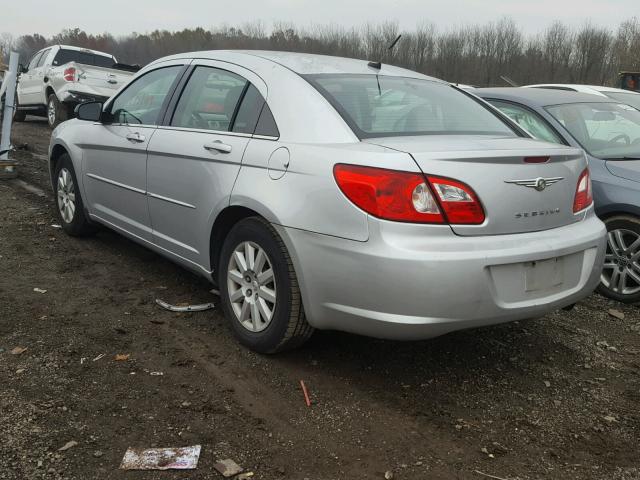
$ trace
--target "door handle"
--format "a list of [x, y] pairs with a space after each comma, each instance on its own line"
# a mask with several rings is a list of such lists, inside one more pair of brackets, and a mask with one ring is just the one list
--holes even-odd
[[203, 146], [206, 150], [211, 151], [216, 151], [222, 153], [231, 153], [232, 149], [231, 145], [226, 144], [219, 140], [216, 140], [216, 141], [206, 144]]
[[137, 132], [135, 132], [126, 135], [127, 140], [134, 142], [141, 143], [145, 141], [145, 136]]

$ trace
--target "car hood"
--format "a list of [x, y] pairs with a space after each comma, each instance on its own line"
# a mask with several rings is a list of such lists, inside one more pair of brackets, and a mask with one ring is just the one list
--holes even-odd
[[605, 163], [607, 169], [612, 175], [636, 182], [640, 182], [640, 160], [620, 160], [618, 161], [610, 160]]

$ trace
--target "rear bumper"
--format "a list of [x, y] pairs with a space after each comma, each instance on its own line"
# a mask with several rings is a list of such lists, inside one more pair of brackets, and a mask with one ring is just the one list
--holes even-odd
[[591, 293], [598, 284], [605, 251], [605, 227], [590, 210], [584, 221], [564, 227], [546, 231], [512, 235], [461, 237], [453, 234], [448, 226], [428, 227], [429, 233], [425, 236], [425, 227], [370, 219], [370, 239], [366, 242], [357, 242], [288, 228], [278, 227], [293, 257], [299, 279], [308, 320], [315, 328], [341, 330], [374, 337], [405, 340], [430, 338], [456, 330], [540, 316], [578, 301]]
[[95, 95], [90, 93], [80, 92], [71, 90], [67, 90], [60, 93], [61, 97], [61, 102], [75, 105], [78, 104], [90, 102], [106, 102], [110, 97], [99, 95]]

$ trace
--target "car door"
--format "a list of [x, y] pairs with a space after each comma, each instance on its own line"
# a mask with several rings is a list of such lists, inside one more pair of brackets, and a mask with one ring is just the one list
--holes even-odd
[[51, 49], [45, 49], [42, 53], [32, 73], [33, 99], [32, 103], [42, 104], [46, 104], [47, 100], [45, 97], [45, 74], [48, 69], [47, 62]]
[[143, 240], [151, 241], [151, 229], [146, 197], [146, 174], [147, 148], [167, 104], [170, 96], [184, 70], [183, 62], [160, 66], [139, 76], [105, 107], [103, 123], [95, 123], [88, 128], [83, 145], [83, 168], [85, 195], [90, 215], [109, 225]]
[[222, 62], [202, 61], [192, 67], [179, 97], [175, 99], [175, 107], [150, 142], [147, 172], [148, 196], [154, 243], [183, 259], [206, 270], [209, 254], [209, 238], [212, 218], [228, 204], [231, 191], [239, 170], [244, 152], [257, 121], [256, 103], [261, 108], [264, 101], [257, 88], [266, 92], [266, 85], [253, 73], [240, 67]]
[[44, 51], [40, 51], [32, 57], [27, 67], [27, 71], [21, 74], [19, 83], [17, 87], [18, 101], [20, 105], [32, 105], [38, 103], [39, 99], [38, 100], [37, 89], [38, 85], [34, 79], [34, 75], [38, 62], [42, 57]]

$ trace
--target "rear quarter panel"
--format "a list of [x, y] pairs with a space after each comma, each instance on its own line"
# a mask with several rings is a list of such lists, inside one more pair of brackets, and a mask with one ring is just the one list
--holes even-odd
[[[242, 166], [231, 197], [231, 204], [246, 207], [256, 211], [273, 223], [284, 226], [359, 241], [366, 241], [368, 237], [367, 214], [355, 206], [342, 194], [333, 177], [333, 168], [336, 163], [360, 164], [416, 172], [418, 168], [409, 155], [378, 146], [358, 143], [346, 144], [303, 144], [254, 139], [249, 144], [245, 153]], [[270, 175], [269, 159], [272, 152], [281, 147], [288, 149], [290, 157], [289, 167], [279, 179], [273, 180], [280, 175]], [[271, 165], [271, 172], [278, 167]]]

